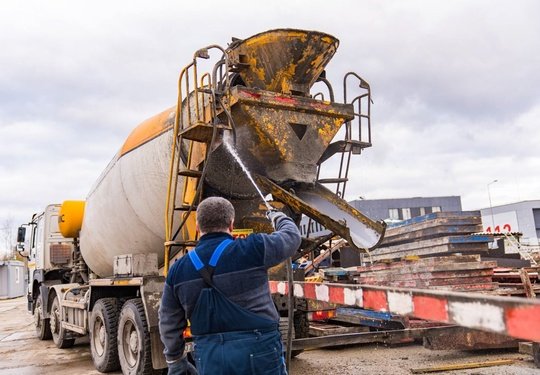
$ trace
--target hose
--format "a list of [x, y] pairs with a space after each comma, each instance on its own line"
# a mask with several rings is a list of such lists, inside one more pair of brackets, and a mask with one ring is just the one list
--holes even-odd
[[287, 283], [288, 285], [288, 326], [286, 348], [286, 369], [289, 374], [290, 363], [292, 356], [293, 325], [294, 323], [294, 287], [292, 263], [292, 258], [288, 258], [286, 261]]

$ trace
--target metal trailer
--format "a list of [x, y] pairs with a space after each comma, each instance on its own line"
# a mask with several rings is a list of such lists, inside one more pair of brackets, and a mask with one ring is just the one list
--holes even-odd
[[[536, 299], [492, 296], [475, 293], [452, 292], [444, 291], [345, 284], [294, 282], [292, 288], [295, 297], [306, 299], [313, 309], [320, 309], [338, 306], [348, 306], [412, 317], [505, 335], [510, 337], [534, 342], [532, 352], [536, 365], [540, 368], [540, 301]], [[293, 348], [298, 349], [326, 346], [330, 344], [349, 344], [366, 342], [367, 334], [346, 334], [338, 337], [308, 338], [293, 341]], [[284, 281], [270, 281], [271, 292], [283, 296], [288, 294], [290, 286]], [[416, 338], [421, 330], [409, 330], [402, 334], [403, 338], [409, 337]], [[379, 331], [379, 337], [386, 334]], [[325, 343], [319, 342], [326, 339]]]

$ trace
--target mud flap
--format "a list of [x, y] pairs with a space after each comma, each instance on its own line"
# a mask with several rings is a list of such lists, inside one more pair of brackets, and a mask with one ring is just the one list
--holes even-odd
[[147, 320], [150, 337], [152, 360], [152, 365], [154, 369], [162, 369], [167, 367], [166, 361], [163, 353], [164, 347], [161, 341], [159, 331], [158, 313], [165, 280], [162, 276], [150, 276], [144, 278], [143, 284], [141, 287], [142, 300], [144, 307]]
[[257, 182], [266, 193], [270, 193], [273, 197], [289, 206], [294, 210], [303, 214], [318, 222], [329, 230], [347, 240], [350, 245], [359, 250], [370, 250], [378, 246], [384, 236], [386, 225], [383, 221], [373, 221], [319, 183], [311, 184], [298, 183], [294, 187], [294, 192], [287, 191], [265, 177], [256, 176]]
[[164, 346], [161, 341], [159, 331], [155, 330], [150, 333], [151, 346], [152, 358], [152, 365], [154, 369], [162, 369], [167, 367], [167, 365], [164, 354], [163, 355]]
[[[42, 310], [43, 318], [46, 319], [50, 318], [49, 296], [49, 287], [45, 285], [40, 285], [39, 290], [40, 288], [40, 292], [37, 298], [40, 298], [42, 303]], [[33, 307], [32, 312], [34, 314], [34, 310], [36, 302]]]

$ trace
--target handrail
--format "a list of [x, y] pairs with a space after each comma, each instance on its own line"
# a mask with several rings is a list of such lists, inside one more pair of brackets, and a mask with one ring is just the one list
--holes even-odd
[[[217, 45], [210, 45], [195, 52], [192, 62], [181, 70], [178, 80], [178, 95], [176, 108], [175, 121], [172, 132], [171, 160], [169, 166], [169, 178], [167, 186], [167, 196], [165, 208], [164, 277], [167, 275], [170, 264], [171, 248], [176, 238], [184, 226], [194, 209], [193, 203], [201, 197], [203, 184], [208, 164], [204, 163], [203, 169], [193, 197], [186, 203], [190, 206], [187, 211], [183, 212], [178, 228], [174, 233], [175, 204], [178, 194], [178, 174], [184, 138], [180, 132], [194, 124], [211, 122], [213, 125], [212, 138], [205, 152], [212, 148], [217, 137], [217, 118], [216, 103], [219, 102], [223, 107], [223, 102], [217, 98], [216, 92], [218, 79], [216, 74], [219, 68], [221, 75], [218, 81], [223, 82], [223, 65], [225, 69], [226, 90], [230, 89], [229, 62], [225, 49]], [[205, 59], [209, 58], [208, 50], [213, 48], [221, 50], [224, 56], [215, 64], [211, 75], [208, 71], [202, 75], [199, 83], [198, 74], [197, 59]], [[192, 153], [194, 152], [194, 140], [188, 140], [189, 148], [186, 163], [187, 168], [191, 168]], [[210, 94], [212, 98], [208, 102], [211, 107], [210, 119], [205, 119], [205, 94]], [[185, 195], [188, 188], [188, 178], [185, 178], [182, 184], [182, 203], [185, 203]], [[189, 86], [192, 78], [194, 87], [192, 92]], [[187, 117], [184, 120], [184, 104]], [[210, 93], [206, 90], [201, 90], [206, 87], [210, 88]], [[228, 111], [224, 108], [228, 118], [230, 118]], [[190, 77], [190, 70], [192, 70], [193, 77]], [[194, 108], [194, 113], [192, 113], [192, 103]]]

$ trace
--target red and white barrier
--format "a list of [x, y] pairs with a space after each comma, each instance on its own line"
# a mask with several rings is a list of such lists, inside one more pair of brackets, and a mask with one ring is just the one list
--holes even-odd
[[[513, 337], [531, 341], [540, 342], [540, 301], [535, 299], [491, 296], [474, 293], [462, 293], [437, 290], [429, 290], [394, 288], [343, 284], [294, 282], [294, 296], [302, 298], [378, 311], [382, 311], [434, 321], [503, 334]], [[271, 292], [286, 295], [288, 291], [287, 282], [275, 281], [270, 281]]]

